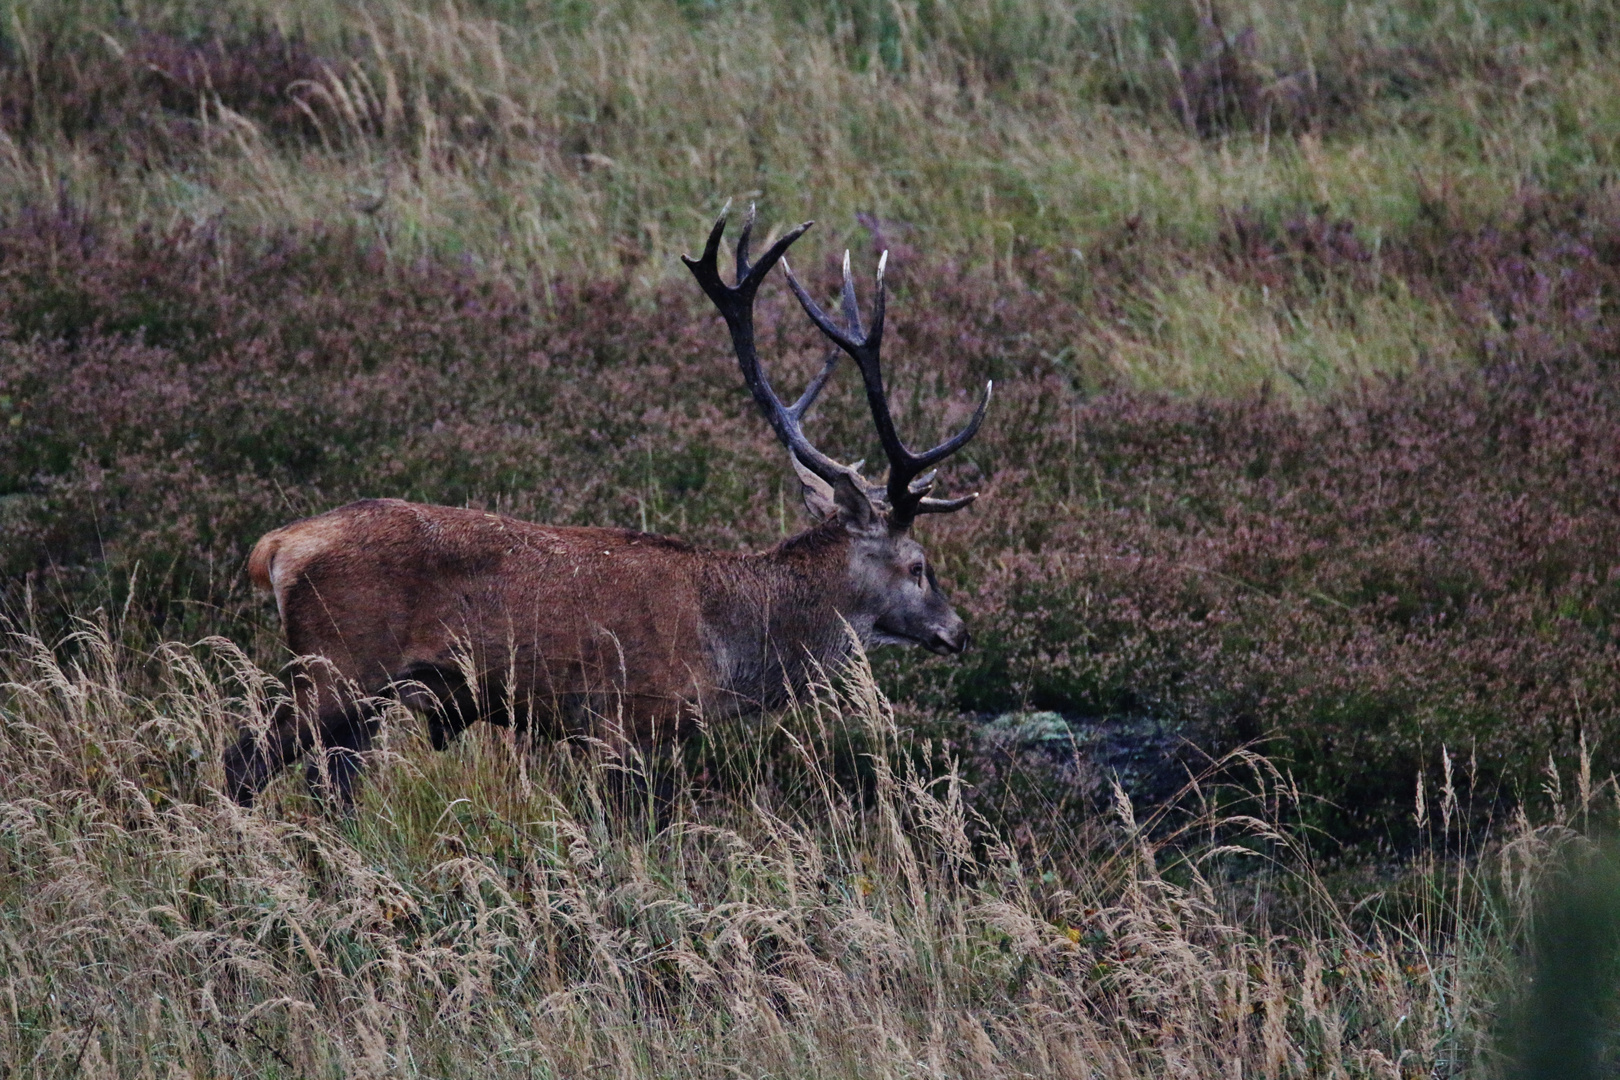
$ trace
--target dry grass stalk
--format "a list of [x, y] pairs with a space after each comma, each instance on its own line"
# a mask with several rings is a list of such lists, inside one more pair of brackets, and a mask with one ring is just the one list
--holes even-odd
[[[1478, 1034], [1509, 930], [1482, 917], [1476, 872], [1436, 864], [1434, 906], [1405, 925], [1355, 923], [1327, 894], [1281, 819], [1201, 811], [1176, 830], [1137, 821], [1122, 796], [1118, 826], [1089, 838], [1004, 838], [967, 810], [955, 773], [924, 777], [863, 661], [780, 721], [794, 753], [727, 790], [694, 790], [663, 829], [618, 799], [603, 770], [637, 766], [575, 744], [534, 749], [525, 793], [509, 746], [474, 737], [449, 756], [427, 756], [407, 723], [397, 728], [356, 814], [333, 819], [286, 788], [267, 810], [243, 812], [218, 795], [218, 758], [226, 732], [261, 713], [280, 688], [222, 640], [134, 654], [98, 626], [53, 646], [21, 636], [8, 640], [0, 715], [0, 989], [11, 1017], [0, 1036], [0, 1060], [13, 1075], [64, 1068], [133, 1076], [144, 1066], [190, 1075], [582, 1074], [705, 1075], [721, 1061], [746, 1071], [818, 1075], [1404, 1076], [1430, 1067]], [[1512, 911], [1524, 911], [1559, 830], [1524, 830], [1500, 859]], [[866, 798], [830, 778], [830, 737], [843, 727], [864, 735], [877, 774]], [[1254, 804], [1287, 807], [1286, 781], [1252, 758], [1264, 785]], [[1291, 895], [1294, 914], [1280, 924], [1254, 898]]]

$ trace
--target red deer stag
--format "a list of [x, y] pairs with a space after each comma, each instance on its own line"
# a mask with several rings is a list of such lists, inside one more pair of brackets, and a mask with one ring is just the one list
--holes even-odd
[[[245, 732], [224, 761], [229, 794], [246, 804], [292, 759], [320, 747], [334, 794], [346, 801], [374, 731], [379, 695], [389, 694], [426, 716], [436, 749], [479, 718], [562, 733], [595, 731], [645, 746], [688, 734], [701, 718], [775, 708], [848, 650], [850, 629], [865, 644], [911, 644], [945, 655], [962, 651], [969, 637], [909, 529], [918, 514], [958, 511], [977, 497], [930, 498], [935, 466], [975, 436], [989, 403], [990, 387], [965, 429], [920, 455], [907, 449], [895, 432], [879, 367], [886, 298], [880, 262], [870, 331], [862, 331], [846, 255], [840, 326], [820, 310], [786, 268], [788, 282], [811, 320], [836, 344], [822, 370], [793, 406], [780, 402], [756, 356], [752, 306], [763, 279], [810, 223], [789, 231], [754, 264], [748, 263], [752, 210], [736, 244], [736, 284], [724, 284], [716, 263], [727, 216], [716, 221], [701, 258], [685, 262], [725, 319], [744, 381], [793, 461], [816, 525], [758, 555], [699, 550], [677, 540], [621, 529], [538, 525], [476, 510], [377, 500], [357, 502], [269, 533], [253, 548], [248, 569], [254, 584], [273, 593], [294, 654], [294, 699], [278, 708], [267, 730]], [[888, 462], [888, 478], [881, 488], [814, 448], [801, 430], [802, 421], [836, 366], [840, 350], [854, 358]], [[311, 763], [307, 777], [318, 788], [322, 771]]]

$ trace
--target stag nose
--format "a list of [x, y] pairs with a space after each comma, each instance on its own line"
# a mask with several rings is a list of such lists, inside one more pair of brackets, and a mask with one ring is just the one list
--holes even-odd
[[963, 623], [959, 619], [955, 624], [935, 632], [932, 639], [926, 644], [930, 651], [940, 655], [949, 655], [958, 654], [965, 650], [970, 642], [970, 635]]

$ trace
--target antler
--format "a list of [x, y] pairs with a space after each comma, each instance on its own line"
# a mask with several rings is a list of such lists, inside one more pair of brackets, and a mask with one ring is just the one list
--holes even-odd
[[811, 444], [801, 430], [802, 419], [821, 392], [836, 366], [839, 353], [831, 349], [823, 368], [793, 405], [785, 407], [775, 394], [756, 354], [752, 309], [759, 285], [790, 246], [814, 223], [809, 221], [796, 227], [775, 242], [755, 265], [748, 262], [748, 247], [756, 212], [751, 205], [736, 246], [736, 285], [726, 286], [718, 269], [718, 253], [730, 208], [729, 201], [714, 225], [701, 258], [681, 257], [726, 321], [744, 380], [779, 439], [808, 470], [831, 485], [841, 473], [847, 475], [855, 471], [826, 456]]
[[884, 280], [887, 252], [879, 259], [871, 331], [862, 332], [847, 250], [843, 265], [842, 312], [846, 326], [840, 327], [823, 313], [793, 275], [784, 258], [783, 267], [791, 287], [808, 316], [835, 343], [854, 360], [862, 375], [870, 410], [888, 461], [887, 495], [891, 525], [904, 527], [918, 514], [953, 512], [976, 500], [977, 492], [954, 499], [929, 498], [936, 474], [933, 467], [971, 440], [981, 425], [993, 392], [993, 384], [987, 382], [984, 397], [964, 430], [921, 455], [910, 452], [898, 436], [888, 407], [882, 378], [880, 354], [886, 303]]

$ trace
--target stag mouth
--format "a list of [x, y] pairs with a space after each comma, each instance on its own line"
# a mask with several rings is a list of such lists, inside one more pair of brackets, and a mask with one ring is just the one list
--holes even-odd
[[964, 629], [956, 635], [948, 637], [944, 634], [935, 632], [930, 639], [919, 643], [930, 652], [939, 655], [959, 655], [967, 648], [971, 637]]
[[952, 631], [931, 630], [926, 636], [917, 636], [893, 629], [880, 623], [874, 627], [870, 640], [870, 644], [888, 644], [920, 647], [936, 655], [946, 656], [960, 654], [966, 649], [970, 641], [970, 636], [964, 627]]

